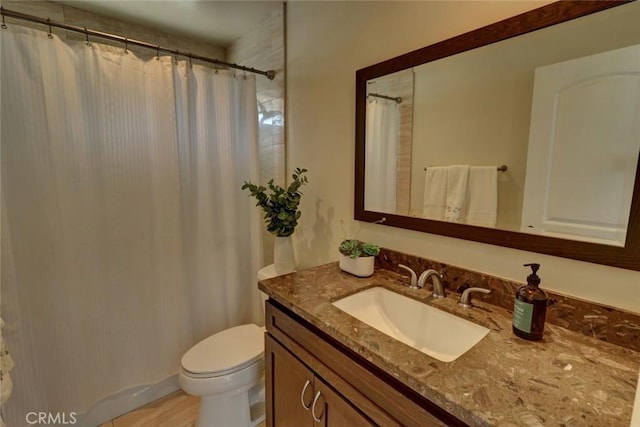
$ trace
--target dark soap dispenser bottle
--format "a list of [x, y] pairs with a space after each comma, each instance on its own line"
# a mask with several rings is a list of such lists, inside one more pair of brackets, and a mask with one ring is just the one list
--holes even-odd
[[539, 288], [540, 280], [537, 274], [540, 265], [536, 263], [524, 264], [532, 269], [532, 273], [527, 278], [527, 284], [521, 287], [516, 291], [513, 316], [513, 331], [516, 336], [533, 341], [537, 341], [542, 339], [544, 329], [548, 298], [544, 291]]

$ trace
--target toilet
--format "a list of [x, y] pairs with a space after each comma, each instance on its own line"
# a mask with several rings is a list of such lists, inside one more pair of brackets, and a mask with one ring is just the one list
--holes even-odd
[[[264, 363], [264, 336], [265, 328], [254, 324], [246, 324], [233, 327], [217, 333], [199, 342], [183, 355], [178, 376], [180, 386], [187, 393], [201, 398], [196, 427], [254, 427], [265, 420]], [[274, 266], [270, 265], [258, 271], [258, 281], [277, 276]], [[267, 296], [262, 294], [263, 304]]]

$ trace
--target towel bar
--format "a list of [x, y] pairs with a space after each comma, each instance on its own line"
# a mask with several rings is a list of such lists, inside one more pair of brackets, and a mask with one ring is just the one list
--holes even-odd
[[[508, 170], [508, 167], [505, 165], [500, 165], [502, 166], [498, 166], [497, 169], [500, 172], [504, 172]], [[428, 170], [427, 169], [425, 166], [424, 171]]]

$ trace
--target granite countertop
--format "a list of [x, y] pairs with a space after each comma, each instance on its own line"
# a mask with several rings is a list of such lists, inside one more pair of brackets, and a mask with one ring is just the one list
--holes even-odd
[[[378, 269], [370, 278], [358, 278], [341, 271], [335, 262], [259, 282], [259, 288], [272, 298], [431, 401], [472, 426], [629, 426], [640, 365], [640, 353], [608, 343], [547, 323], [543, 341], [530, 342], [514, 336], [511, 329], [511, 313], [505, 309], [481, 302], [479, 298], [474, 299], [475, 308], [465, 310], [457, 305], [458, 294], [450, 292], [447, 298], [438, 300], [430, 298], [431, 289], [411, 290], [406, 285], [407, 279], [397, 273]], [[490, 328], [490, 333], [473, 348], [453, 362], [442, 362], [395, 340], [339, 310], [331, 302], [373, 286], [382, 286]]]

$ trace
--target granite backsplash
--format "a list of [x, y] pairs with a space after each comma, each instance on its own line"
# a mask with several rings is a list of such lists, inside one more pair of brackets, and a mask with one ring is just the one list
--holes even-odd
[[[640, 352], [640, 315], [615, 308], [566, 296], [549, 291], [541, 286], [550, 298], [546, 321], [555, 325], [607, 342]], [[513, 307], [515, 290], [523, 284], [454, 266], [383, 248], [376, 258], [376, 267], [403, 274], [407, 272], [398, 268], [398, 264], [407, 265], [419, 274], [426, 269], [435, 269], [443, 274], [443, 284], [447, 291], [461, 293], [466, 287], [481, 287], [491, 289], [492, 293], [488, 295], [478, 295], [474, 298], [480, 298], [484, 301], [511, 311]]]

